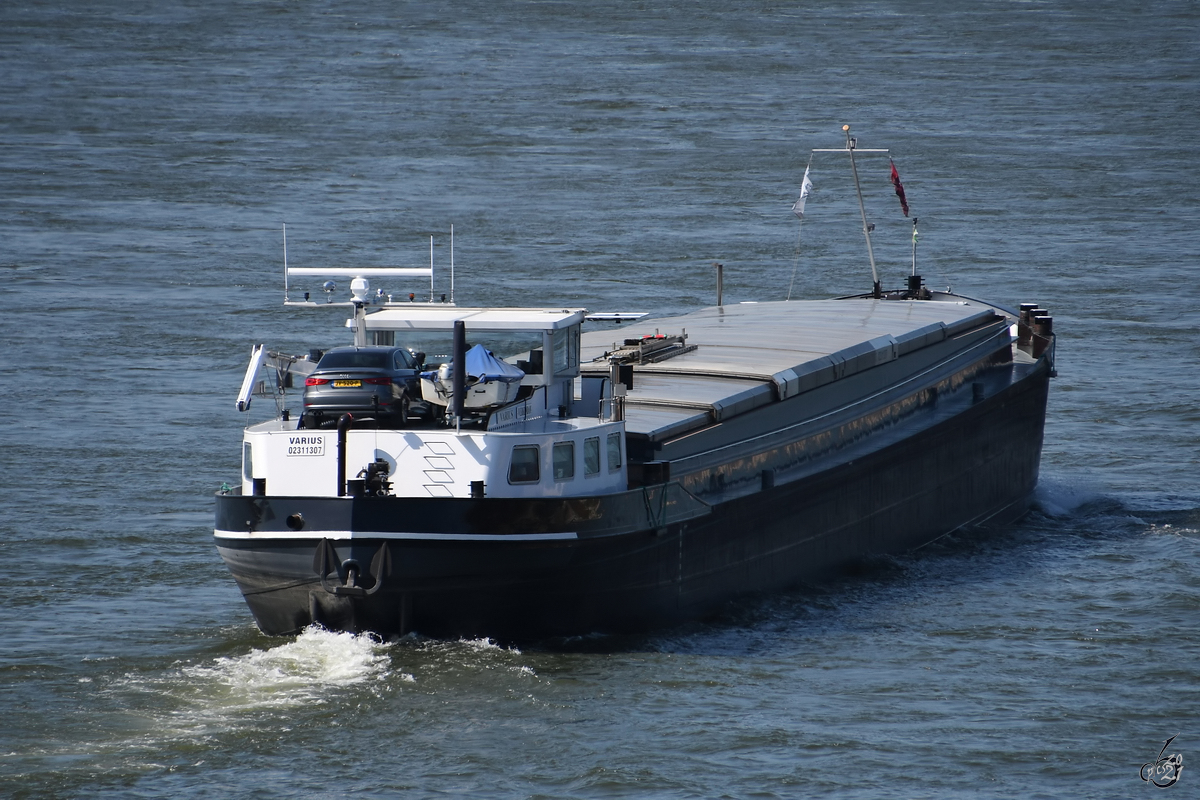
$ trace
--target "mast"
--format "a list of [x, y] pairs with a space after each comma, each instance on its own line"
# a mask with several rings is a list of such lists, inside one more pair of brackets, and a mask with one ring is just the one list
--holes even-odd
[[[842, 129], [846, 136], [846, 148], [837, 150], [814, 148], [812, 152], [845, 152], [849, 154], [864, 234], [871, 268], [873, 285], [872, 296], [876, 298], [882, 298], [881, 284], [878, 275], [872, 247], [871, 235], [874, 225], [867, 222], [864, 204], [854, 156], [856, 149], [856, 139], [850, 136], [850, 125], [843, 125]], [[889, 149], [863, 149], [858, 152], [871, 153], [888, 153]]]
[[872, 273], [873, 287], [873, 296], [877, 298], [881, 297], [881, 284], [878, 278], [870, 234], [875, 226], [868, 224], [858, 176], [854, 154], [856, 143], [856, 139], [850, 136], [850, 125], [843, 125], [843, 130], [846, 136], [847, 151], [849, 154], [852, 171], [867, 249]]

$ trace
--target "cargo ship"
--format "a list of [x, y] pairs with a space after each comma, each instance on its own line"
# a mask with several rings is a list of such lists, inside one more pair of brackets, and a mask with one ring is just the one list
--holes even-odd
[[[969, 526], [1006, 523], [1026, 513], [1037, 483], [1055, 341], [1051, 316], [1032, 303], [1013, 308], [927, 288], [914, 273], [904, 287], [837, 299], [724, 304], [669, 318], [592, 314], [583, 308], [465, 308], [452, 303], [372, 293], [369, 280], [424, 276], [426, 270], [287, 269], [288, 277], [351, 277], [348, 348], [406, 348], [416, 373], [397, 392], [399, 413], [382, 414], [379, 406], [319, 414], [288, 406], [287, 390], [321, 372], [319, 355], [290, 356], [255, 347], [237, 405], [246, 409], [256, 387], [281, 396], [275, 417], [244, 429], [241, 479], [216, 495], [215, 542], [262, 632], [293, 635], [309, 625], [382, 635], [485, 636], [503, 640], [652, 629], [710, 615], [736, 597], [823, 580], [874, 555], [907, 551]], [[438, 364], [423, 343], [446, 342]], [[287, 296], [294, 306], [337, 305]]]

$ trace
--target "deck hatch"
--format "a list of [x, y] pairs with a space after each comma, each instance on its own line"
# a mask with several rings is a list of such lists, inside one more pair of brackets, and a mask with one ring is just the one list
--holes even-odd
[[[988, 325], [998, 319], [992, 309], [966, 303], [852, 299], [804, 302], [764, 303], [704, 309], [682, 317], [648, 322], [621, 330], [629, 338], [655, 332], [656, 328], [670, 334], [686, 330], [689, 344], [699, 345], [697, 350], [660, 363], [635, 366], [634, 388], [626, 398], [627, 426], [630, 434], [661, 442], [708, 425], [727, 420], [767, 404], [792, 397], [895, 360], [907, 354]], [[611, 332], [584, 333], [582, 370], [587, 374], [607, 374], [607, 363], [589, 361], [612, 347]]]

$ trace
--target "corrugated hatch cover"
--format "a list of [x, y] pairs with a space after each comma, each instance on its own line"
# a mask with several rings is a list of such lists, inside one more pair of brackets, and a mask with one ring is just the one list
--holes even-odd
[[679, 317], [658, 319], [621, 329], [585, 333], [582, 338], [582, 367], [585, 374], [608, 374], [607, 360], [591, 361], [612, 349], [615, 335], [623, 339], [647, 335], [687, 333], [689, 345], [699, 345], [695, 351], [658, 363], [635, 367], [634, 387], [626, 399], [626, 430], [659, 441], [801, 393], [899, 357], [995, 319], [992, 309], [968, 303], [850, 299], [839, 300], [751, 303], [708, 308]]

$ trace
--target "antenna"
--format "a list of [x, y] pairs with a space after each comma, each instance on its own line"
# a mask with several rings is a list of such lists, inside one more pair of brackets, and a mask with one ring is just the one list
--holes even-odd
[[285, 303], [287, 303], [289, 299], [288, 264], [287, 259], [286, 225], [286, 223], [283, 223], [283, 255], [285, 275]]
[[918, 218], [914, 216], [912, 220], [913, 229], [912, 234], [912, 275], [917, 276], [916, 260], [918, 233], [917, 227], [918, 223]]
[[[327, 280], [323, 287], [328, 296], [325, 305], [352, 306], [356, 307], [371, 304], [387, 306], [392, 304], [391, 295], [385, 295], [382, 288], [376, 289], [374, 295], [369, 294], [370, 286], [368, 278], [394, 279], [429, 278], [431, 295], [435, 286], [434, 265], [434, 236], [430, 237], [430, 261], [428, 267], [291, 267], [288, 263], [286, 248], [286, 225], [284, 231], [285, 305], [312, 306], [317, 304], [310, 300], [309, 292], [305, 292], [303, 301], [290, 301], [290, 278], [307, 276], [324, 278], [343, 277], [352, 279], [350, 286], [352, 297], [350, 303], [333, 303], [332, 294], [336, 287], [333, 281]], [[429, 302], [434, 302], [431, 296]]]
[[454, 268], [454, 227], [451, 223], [450, 230], [450, 241], [451, 245], [450, 252], [451, 265], [450, 298], [451, 304], [454, 304], [454, 279], [455, 275]]

